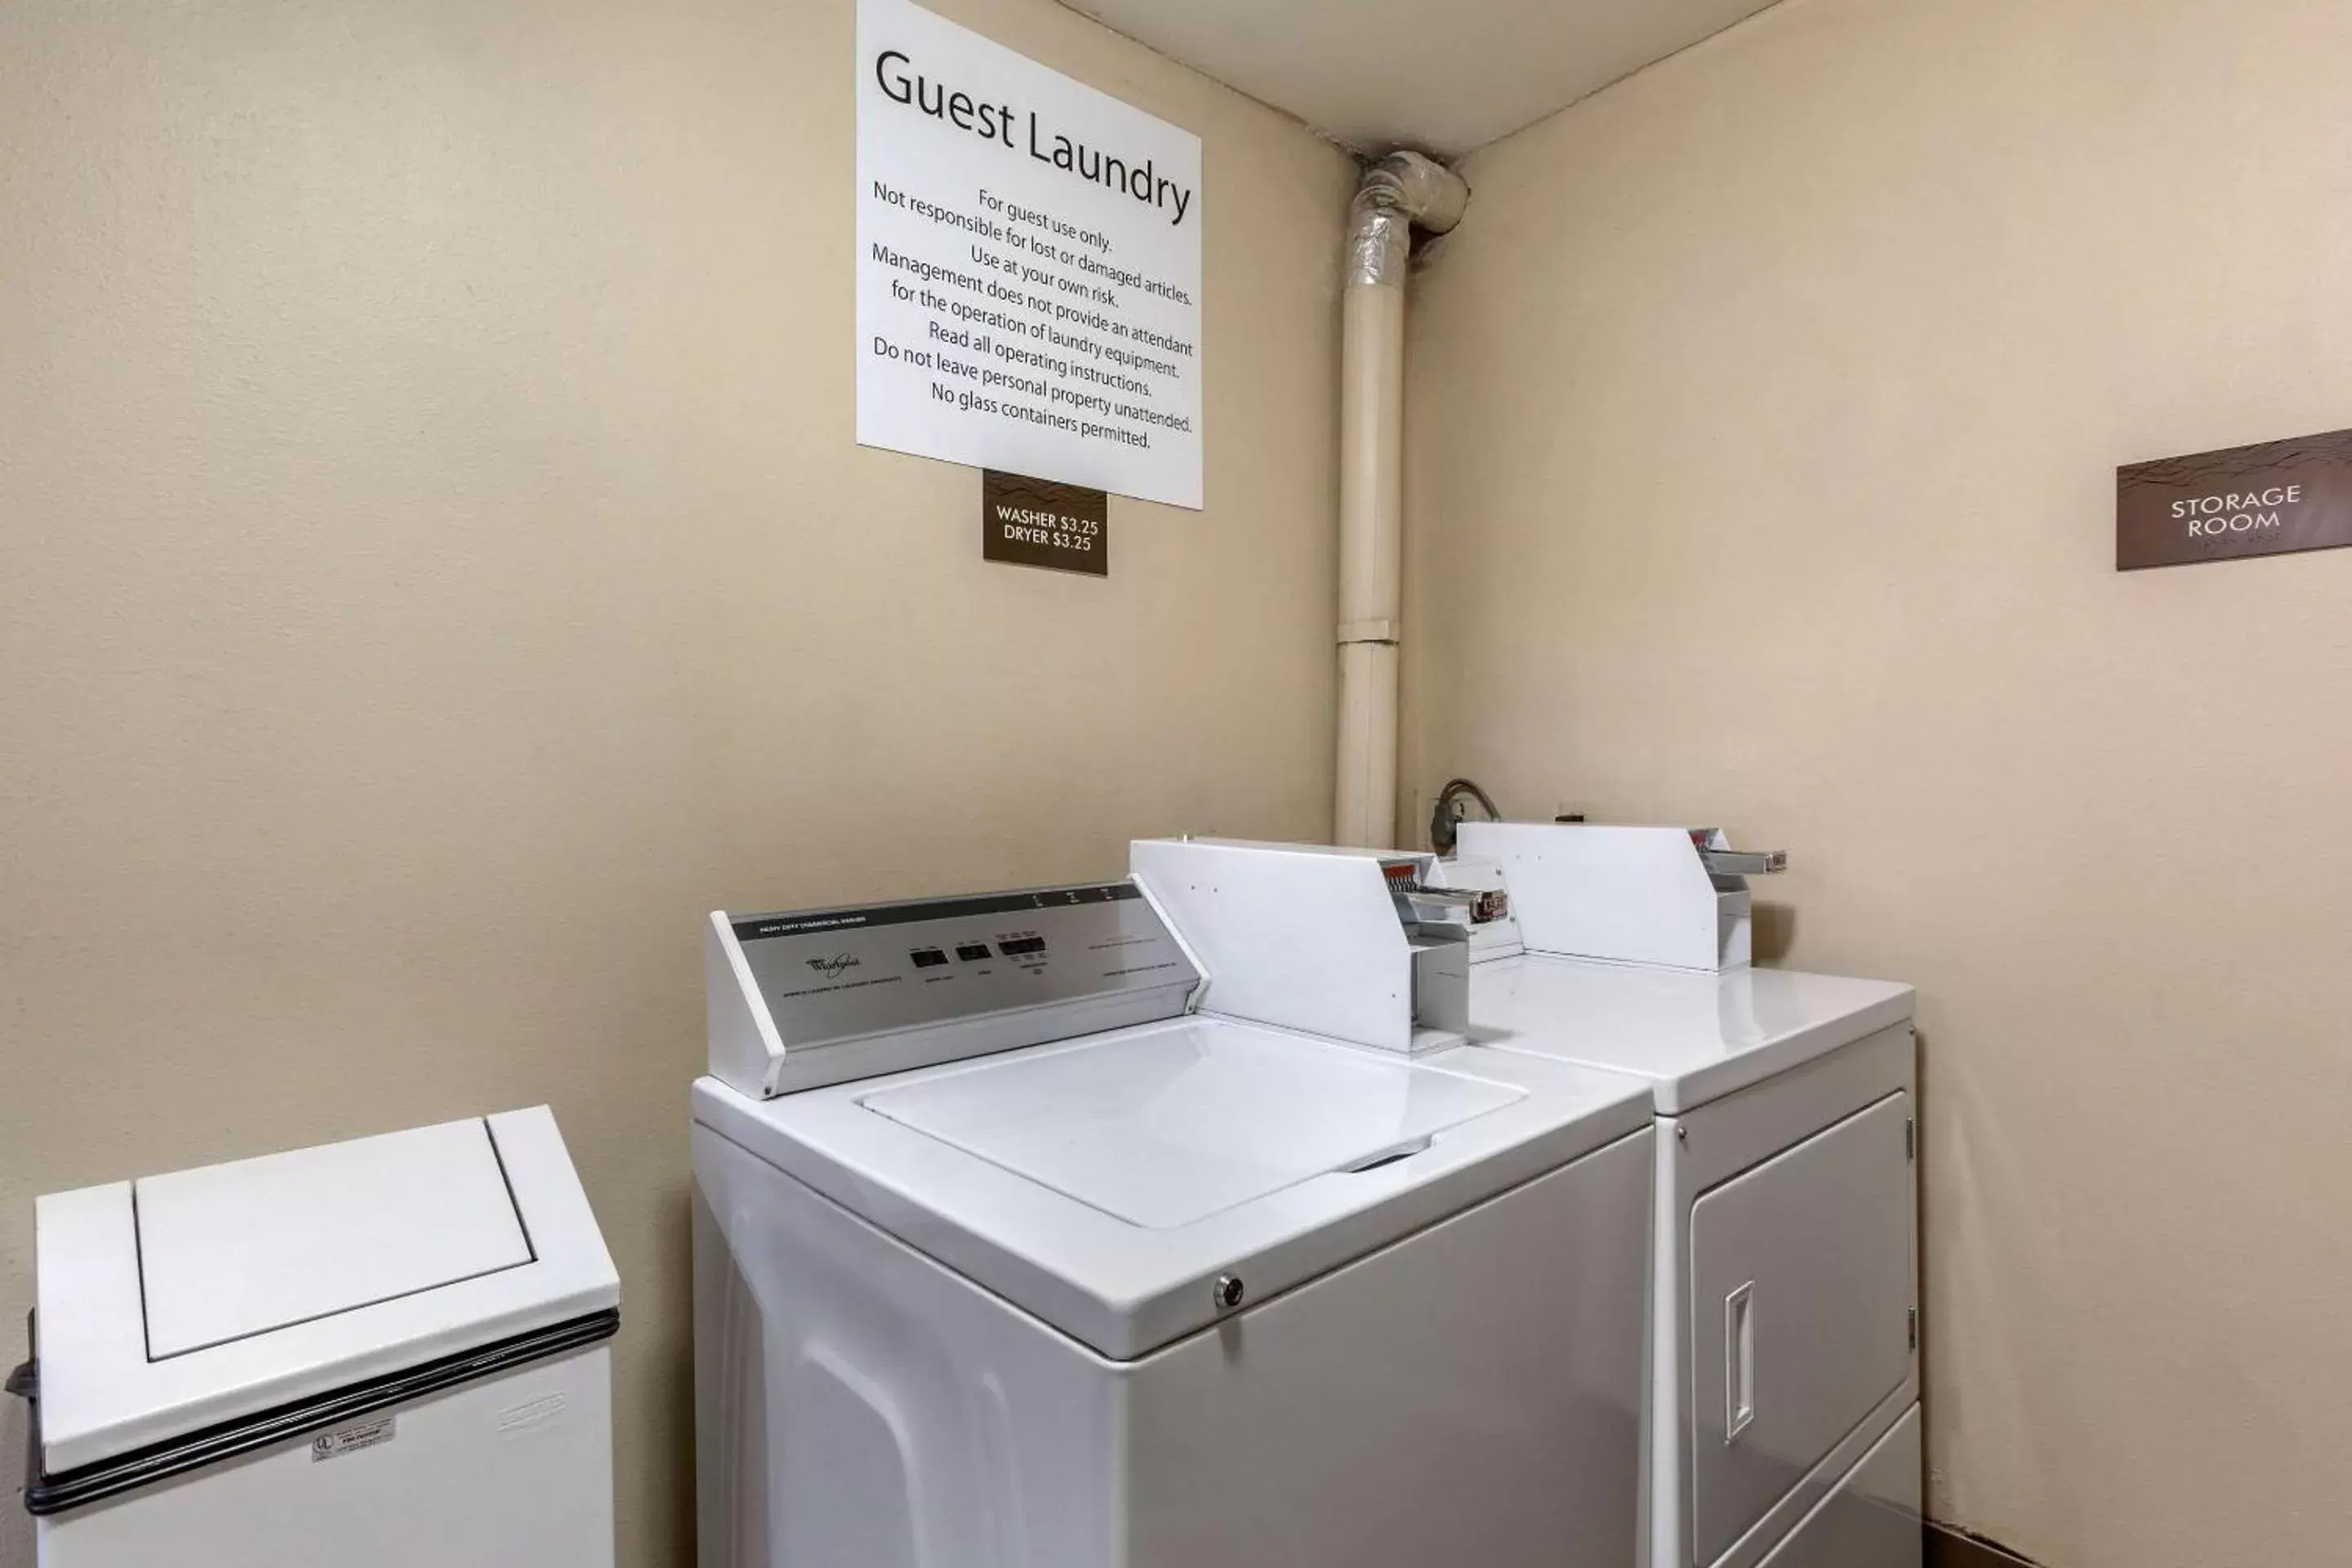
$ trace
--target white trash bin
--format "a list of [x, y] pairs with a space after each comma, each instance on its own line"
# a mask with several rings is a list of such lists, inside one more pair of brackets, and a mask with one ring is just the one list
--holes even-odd
[[41, 1197], [37, 1202], [35, 1355], [10, 1383], [34, 1410], [26, 1503], [35, 1516], [38, 1568], [610, 1568], [613, 1559], [609, 1339], [618, 1326], [618, 1279], [551, 1112], [543, 1107]]

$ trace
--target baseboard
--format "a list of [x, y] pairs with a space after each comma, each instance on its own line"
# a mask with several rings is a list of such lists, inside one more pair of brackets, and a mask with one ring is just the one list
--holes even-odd
[[1986, 1539], [1930, 1521], [1926, 1527], [1925, 1568], [2039, 1568], [2032, 1561]]

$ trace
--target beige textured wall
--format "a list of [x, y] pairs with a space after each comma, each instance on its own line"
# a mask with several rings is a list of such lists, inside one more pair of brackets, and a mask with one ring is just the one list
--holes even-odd
[[1790, 853], [1791, 963], [1915, 980], [1926, 1044], [1928, 1374], [1934, 1510], [2069, 1568], [2342, 1563], [2352, 1379], [2339, 1318], [2352, 1282], [2352, 1014], [2344, 980], [2352, 861], [2341, 821], [2352, 754], [2352, 551], [2124, 575], [2113, 571], [2113, 468], [2118, 462], [2352, 426], [2352, 6], [2327, 0], [1792, 0], [1474, 158], [1469, 221], [1419, 288], [1408, 420], [1412, 559], [1410, 788], [1467, 771], [1521, 815], [1575, 805], [1620, 819], [1713, 821]]
[[[12, 1342], [30, 1297], [35, 1193], [545, 1100], [555, 1107], [625, 1274], [619, 1365], [621, 1561], [638, 1568], [688, 1562], [686, 1088], [701, 1058], [700, 912], [1120, 873], [1129, 836], [1185, 828], [1311, 836], [1326, 819], [1330, 782], [1337, 237], [1352, 173], [1342, 154], [1286, 121], [1042, 0], [938, 0], [942, 11], [1204, 137], [1208, 508], [1199, 515], [1117, 501], [1108, 583], [981, 563], [975, 473], [851, 445], [851, 0], [437, 0], [380, 5], [245, 0], [180, 5], [35, 0], [0, 7], [0, 1334]], [[1, 1482], [0, 1564], [29, 1563], [24, 1518]], [[20, 1474], [22, 1417], [5, 1401], [0, 1475]]]

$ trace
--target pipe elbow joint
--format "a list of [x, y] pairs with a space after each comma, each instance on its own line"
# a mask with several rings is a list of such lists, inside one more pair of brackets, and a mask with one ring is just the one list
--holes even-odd
[[1347, 281], [1349, 287], [1402, 287], [1411, 253], [1412, 230], [1416, 227], [1432, 234], [1446, 234], [1459, 224], [1466, 208], [1470, 189], [1461, 177], [1422, 153], [1399, 150], [1369, 167], [1351, 204]]

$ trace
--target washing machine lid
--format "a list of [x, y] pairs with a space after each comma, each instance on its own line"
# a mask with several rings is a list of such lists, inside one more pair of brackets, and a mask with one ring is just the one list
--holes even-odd
[[1346, 1171], [1409, 1150], [1439, 1132], [1525, 1098], [1517, 1087], [1444, 1071], [1415, 1071], [1359, 1054], [1338, 1055], [1316, 1041], [1193, 1021], [1127, 1040], [1104, 1040], [867, 1093], [866, 1109], [1134, 1226], [1162, 1230], [1183, 1226], [1333, 1171]]
[[707, 1078], [694, 1090], [698, 1121], [1112, 1359], [1132, 1360], [1224, 1314], [1213, 1291], [1222, 1278], [1241, 1279], [1246, 1305], [1303, 1282], [1647, 1125], [1646, 1086], [1627, 1077], [1538, 1058], [1461, 1048], [1414, 1060], [1217, 1017], [1193, 1017], [1129, 1028], [963, 1064], [757, 1101]]
[[1477, 964], [1471, 979], [1472, 1039], [1482, 1045], [1637, 1074], [1652, 1082], [1658, 1111], [1671, 1116], [1772, 1077], [1914, 1016], [1914, 988], [1895, 983], [1759, 968], [1699, 972], [1528, 953]]
[[618, 1280], [550, 1111], [543, 1107], [44, 1196], [37, 1202], [37, 1346], [42, 1471], [53, 1477], [326, 1396], [614, 1309]]

